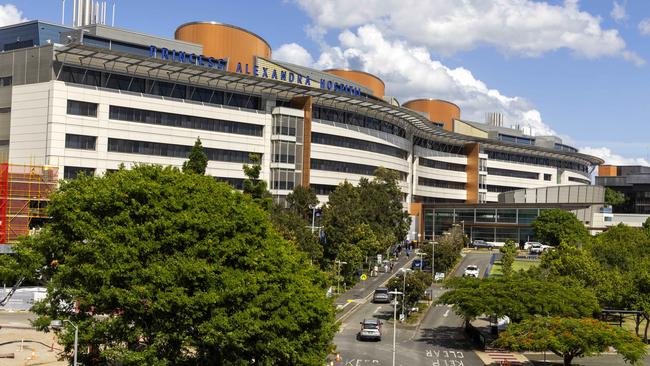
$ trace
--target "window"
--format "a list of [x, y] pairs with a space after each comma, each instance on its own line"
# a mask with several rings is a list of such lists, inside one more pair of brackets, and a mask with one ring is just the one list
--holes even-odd
[[[114, 152], [136, 154], [171, 157], [187, 158], [193, 146], [169, 144], [143, 141], [108, 138], [108, 152]], [[249, 157], [252, 152], [228, 150], [209, 148], [203, 148], [210, 161], [218, 161], [240, 163], [252, 163]]]
[[555, 159], [539, 156], [519, 154], [490, 150], [486, 150], [489, 159], [515, 162], [527, 164], [538, 165], [560, 168], [584, 172], [588, 171], [587, 165], [565, 160]]
[[75, 179], [80, 174], [82, 174], [90, 176], [94, 175], [95, 172], [95, 168], [82, 167], [70, 166], [65, 166], [64, 169], [64, 179]]
[[539, 173], [511, 170], [507, 169], [493, 168], [486, 168], [489, 175], [505, 176], [518, 178], [531, 179], [535, 180], [539, 179]]
[[476, 222], [491, 223], [497, 222], [496, 221], [496, 210], [494, 209], [476, 209]]
[[539, 210], [537, 209], [519, 209], [518, 212], [518, 223], [521, 224], [530, 224], [537, 218], [539, 214]]
[[462, 164], [452, 163], [434, 160], [424, 158], [420, 157], [419, 159], [419, 165], [427, 167], [451, 171], [466, 172], [466, 165]]
[[522, 189], [524, 188], [518, 187], [503, 186], [495, 185], [487, 185], [487, 191], [490, 192], [502, 193], [517, 190]]
[[262, 136], [263, 126], [246, 123], [216, 119], [176, 114], [145, 110], [116, 106], [110, 106], [109, 115], [110, 119], [117, 120], [174, 127], [212, 131], [253, 136]]
[[530, 145], [534, 145], [535, 139], [533, 138], [529, 138], [518, 136], [507, 135], [503, 134], [499, 134], [498, 137], [499, 140], [503, 141], [517, 144]]
[[221, 177], [216, 177], [214, 178], [218, 181], [223, 182], [228, 184], [234, 188], [239, 190], [243, 190], [244, 183], [244, 179], [242, 178]]
[[395, 147], [378, 143], [362, 140], [346, 137], [313, 132], [312, 133], [312, 143], [317, 144], [321, 144], [341, 147], [377, 153], [405, 159], [408, 157], [408, 152]]
[[8, 76], [4, 77], [0, 77], [0, 87], [11, 86], [12, 84], [12, 76]]
[[336, 189], [338, 187], [335, 185], [313, 184], [310, 184], [310, 186], [317, 195], [328, 195]]
[[433, 179], [422, 177], [418, 177], [418, 185], [425, 186], [440, 188], [454, 189], [461, 190], [465, 190], [466, 184], [462, 182], [458, 182], [441, 180]]
[[278, 141], [272, 141], [272, 162], [277, 163], [282, 163], [295, 164], [296, 152], [296, 144], [292, 142]]
[[460, 145], [453, 145], [440, 142], [434, 141], [417, 136], [415, 136], [413, 140], [414, 145], [422, 147], [426, 149], [437, 151], [465, 156], [464, 153], [464, 147]]
[[[372, 176], [378, 167], [368, 165], [335, 161], [316, 159], [311, 159], [311, 169], [315, 170], [330, 171], [354, 174], [365, 175]], [[402, 181], [406, 180], [407, 173], [399, 171], [398, 172]]]
[[271, 189], [278, 190], [293, 190], [295, 186], [295, 182], [298, 180], [295, 171], [292, 169], [271, 169]]
[[406, 130], [403, 128], [386, 121], [381, 120], [360, 114], [321, 106], [313, 105], [312, 115], [313, 119], [317, 119], [341, 123], [380, 131], [406, 138]]
[[547, 181], [551, 181], [552, 177], [552, 175], [550, 174], [544, 174], [544, 180]]
[[[298, 126], [302, 126], [303, 122], [303, 118], [293, 116], [283, 115], [274, 115], [273, 122], [273, 135], [293, 136], [297, 135]], [[302, 135], [302, 128], [300, 132]]]
[[93, 103], [71, 100], [67, 100], [67, 114], [74, 115], [92, 117], [97, 117], [97, 103]]
[[581, 183], [583, 184], [590, 185], [591, 183], [591, 181], [587, 179], [584, 179], [576, 177], [570, 177], [567, 179], [571, 182]]
[[93, 136], [80, 135], [70, 134], [66, 134], [65, 147], [67, 148], [87, 150], [96, 150], [96, 141], [97, 137]]
[[2, 107], [4, 108], [0, 108], [0, 113], [10, 113], [11, 111], [11, 107]]
[[516, 223], [517, 221], [517, 210], [515, 209], [497, 209], [497, 222], [502, 223]]

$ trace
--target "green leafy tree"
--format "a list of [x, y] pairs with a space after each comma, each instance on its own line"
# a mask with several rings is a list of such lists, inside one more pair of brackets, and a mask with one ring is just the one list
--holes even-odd
[[550, 317], [539, 317], [525, 320], [519, 324], [511, 324], [505, 332], [501, 333], [494, 345], [517, 351], [527, 350], [536, 351], [544, 351], [549, 350], [563, 358], [564, 366], [570, 366], [574, 358], [579, 357], [598, 355], [609, 347], [614, 347], [617, 351], [626, 361], [636, 365], [641, 365], [647, 352], [645, 345], [639, 338], [622, 328], [614, 327], [594, 319], [586, 318], [581, 319]]
[[208, 162], [208, 158], [203, 149], [202, 144], [200, 138], [197, 137], [197, 139], [191, 151], [189, 156], [188, 161], [184, 162], [182, 167], [182, 171], [188, 173], [194, 173], [204, 175], [207, 167]]
[[308, 222], [296, 212], [292, 210], [283, 208], [279, 205], [274, 205], [270, 218], [277, 230], [283, 238], [295, 244], [297, 248], [304, 252], [310, 258], [312, 262], [324, 266], [323, 255], [323, 248], [318, 238], [318, 232], [313, 232]]
[[252, 163], [251, 165], [245, 164], [243, 166], [244, 173], [247, 177], [243, 183], [243, 192], [251, 196], [254, 201], [267, 211], [271, 210], [273, 203], [272, 197], [268, 189], [266, 181], [260, 179], [261, 167], [261, 157], [257, 154], [250, 154], [249, 157]]
[[618, 206], [624, 204], [627, 200], [626, 196], [622, 193], [615, 190], [609, 187], [606, 187], [605, 196], [605, 203], [612, 206]]
[[314, 212], [311, 210], [319, 204], [316, 194], [312, 188], [299, 185], [294, 188], [292, 192], [287, 195], [286, 200], [289, 209], [297, 213], [301, 217], [311, 223]]
[[358, 224], [365, 222], [360, 209], [361, 203], [358, 190], [350, 183], [346, 181], [339, 184], [335, 190], [329, 195], [328, 204], [323, 208], [322, 215], [323, 225], [326, 235], [326, 244], [324, 247], [325, 256], [331, 260], [336, 259], [342, 252], [342, 247], [354, 243], [355, 229]]
[[547, 210], [543, 210], [537, 218], [533, 221], [532, 225], [535, 231], [537, 237], [551, 245], [556, 246], [563, 242], [573, 245], [580, 245], [586, 242], [589, 237], [589, 233], [583, 224], [579, 221], [575, 215], [570, 212], [560, 209], [551, 209]]
[[437, 302], [445, 304], [452, 304], [456, 313], [469, 321], [481, 315], [495, 315], [499, 317], [507, 316], [514, 322], [519, 322], [525, 319], [536, 316], [557, 316], [580, 317], [591, 316], [600, 310], [595, 296], [590, 290], [575, 286], [568, 286], [558, 283], [554, 283], [523, 275], [482, 279], [464, 278], [454, 278], [448, 281], [445, 286], [451, 289], [442, 295]]
[[437, 237], [438, 240], [435, 245], [435, 253], [433, 253], [432, 242], [423, 243], [420, 248], [422, 252], [426, 254], [423, 259], [425, 267], [430, 267], [432, 260], [432, 254], [435, 254], [434, 263], [435, 261], [435, 272], [446, 272], [453, 268], [453, 267], [460, 257], [461, 251], [468, 241], [467, 237], [463, 232], [461, 226], [455, 225], [447, 231], [441, 236]]
[[512, 267], [517, 254], [517, 246], [514, 240], [507, 240], [504, 246], [499, 249], [502, 255], [501, 259], [502, 271], [505, 276], [510, 276], [512, 272]]
[[[274, 231], [265, 212], [248, 197], [207, 176], [181, 173], [178, 169], [136, 165], [132, 170], [123, 170], [101, 177], [83, 177], [63, 183], [52, 197], [48, 208], [51, 221], [40, 234], [29, 237], [17, 244], [13, 270], [22, 276], [39, 270], [39, 275], [49, 279], [47, 298], [32, 309], [40, 316], [38, 324], [47, 324], [49, 319], [69, 319], [79, 326], [81, 363], [88, 365], [114, 363], [126, 365], [249, 365], [252, 360], [261, 365], [320, 365], [328, 352], [336, 329], [331, 301], [325, 297], [326, 279], [314, 266], [305, 265], [306, 258]], [[70, 356], [73, 338], [69, 329], [59, 336]]]
[[405, 310], [415, 306], [418, 302], [418, 301], [424, 297], [425, 290], [430, 286], [432, 279], [430, 273], [419, 271], [410, 271], [405, 275], [402, 270], [398, 275], [394, 277], [388, 282], [387, 286], [391, 291], [395, 289], [404, 293], [404, 302]]

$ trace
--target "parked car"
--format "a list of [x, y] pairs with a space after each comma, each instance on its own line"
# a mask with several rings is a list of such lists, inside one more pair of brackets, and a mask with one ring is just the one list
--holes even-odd
[[357, 340], [372, 340], [381, 341], [381, 321], [377, 319], [364, 319], [361, 323], [361, 328], [357, 336]]
[[543, 245], [539, 242], [533, 241], [529, 241], [524, 243], [523, 248], [525, 250], [530, 250], [530, 248], [534, 245]]
[[535, 244], [531, 244], [529, 248], [529, 253], [532, 254], [538, 254], [536, 255], [542, 254], [542, 253], [544, 250], [544, 245], [543, 245], [540, 243], [533, 243]]
[[421, 259], [417, 258], [415, 259], [414, 259], [411, 265], [411, 269], [414, 270], [421, 270], [423, 265], [423, 263]]
[[436, 272], [434, 278], [435, 281], [441, 281], [445, 279], [445, 273], [443, 272]]
[[493, 249], [493, 245], [492, 244], [480, 239], [477, 239], [472, 242], [472, 246], [476, 249], [483, 248]]
[[390, 301], [390, 296], [388, 288], [382, 287], [380, 287], [375, 289], [373, 296], [373, 302], [376, 303], [389, 303]]
[[462, 275], [465, 277], [471, 277], [478, 278], [479, 276], [479, 269], [477, 265], [468, 265], [465, 270], [464, 274]]

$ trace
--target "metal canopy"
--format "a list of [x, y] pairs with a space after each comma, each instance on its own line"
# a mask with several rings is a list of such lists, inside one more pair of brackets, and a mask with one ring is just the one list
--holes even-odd
[[152, 58], [85, 45], [73, 43], [55, 48], [55, 59], [63, 64], [85, 67], [110, 72], [118, 72], [138, 76], [168, 80], [174, 82], [218, 88], [225, 88], [251, 94], [273, 93], [289, 99], [298, 96], [311, 96], [316, 104], [324, 105], [343, 110], [352, 110], [396, 124], [416, 136], [438, 142], [459, 145], [470, 143], [480, 143], [484, 148], [530, 155], [533, 149], [535, 155], [568, 160], [589, 165], [604, 164], [602, 159], [579, 153], [556, 151], [534, 146], [523, 147], [516, 144], [463, 135], [445, 130], [432, 124], [430, 120], [416, 111], [363, 97], [347, 95], [327, 90], [244, 74], [238, 74], [216, 69]]

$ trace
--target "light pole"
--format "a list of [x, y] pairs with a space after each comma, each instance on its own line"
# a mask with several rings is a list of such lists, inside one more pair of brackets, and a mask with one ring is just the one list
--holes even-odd
[[316, 205], [310, 205], [310, 207], [312, 210], [312, 218], [311, 231], [312, 235], [314, 233], [315, 225], [315, 213], [318, 206]]
[[463, 220], [460, 221], [460, 222], [462, 226], [463, 240], [464, 243], [466, 241], [464, 240], [466, 235], [465, 233], [464, 226], [465, 221]]
[[52, 320], [50, 324], [50, 327], [57, 329], [63, 328], [62, 327], [64, 322], [68, 322], [69, 323], [75, 328], [74, 343], [73, 364], [73, 366], [77, 366], [77, 362], [78, 342], [78, 328], [76, 324], [71, 321], [66, 319], [67, 320]]
[[403, 295], [402, 308], [400, 320], [404, 320], [405, 318], [404, 310], [405, 302], [405, 298], [406, 290], [405, 292], [406, 280], [406, 276], [408, 272], [412, 271], [412, 269], [406, 268], [401, 268], [401, 270], [403, 273]]
[[432, 278], [433, 282], [435, 282], [435, 243], [437, 242], [433, 241], [432, 242]]
[[396, 318], [397, 312], [396, 314], [397, 302], [397, 296], [400, 295], [404, 295], [400, 292], [399, 292], [395, 289], [391, 292], [389, 292], [389, 294], [394, 295], [394, 315], [393, 344], [392, 365], [395, 366], [396, 348], [396, 322], [397, 322]]
[[335, 264], [338, 265], [337, 270], [337, 294], [340, 294], [340, 287], [339, 289], [340, 283], [340, 277], [341, 265], [343, 264], [347, 264], [347, 262], [343, 261], [341, 261], [337, 259], [336, 261], [335, 259]]

